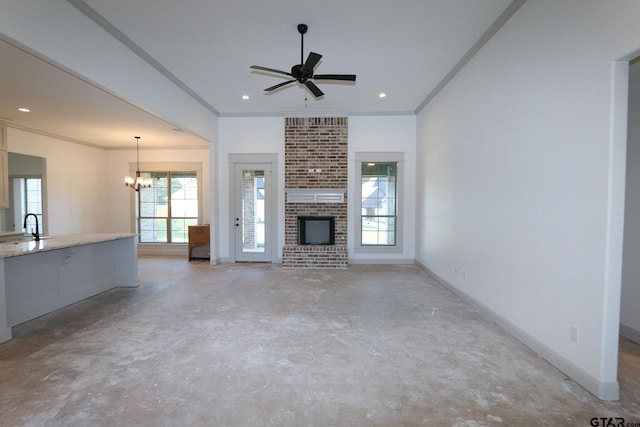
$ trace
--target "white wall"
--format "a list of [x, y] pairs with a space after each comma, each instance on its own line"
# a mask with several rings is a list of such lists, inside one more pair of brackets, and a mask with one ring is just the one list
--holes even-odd
[[[217, 150], [217, 170], [215, 174], [218, 181], [219, 208], [217, 217], [219, 221], [219, 260], [225, 262], [231, 259], [229, 238], [231, 228], [229, 206], [229, 154], [278, 154], [278, 223], [277, 244], [278, 258], [282, 257], [282, 247], [284, 243], [284, 202], [285, 198], [284, 177], [284, 117], [221, 117], [219, 121], [219, 142]], [[389, 262], [413, 262], [415, 242], [414, 234], [415, 214], [415, 202], [412, 196], [415, 192], [415, 116], [350, 116], [349, 121], [349, 194], [353, 194], [355, 161], [353, 157], [355, 152], [405, 152], [405, 195], [403, 217], [405, 223], [403, 253], [382, 255], [353, 253], [353, 221], [349, 221], [349, 235], [350, 257], [355, 262], [372, 262], [383, 259]], [[349, 199], [349, 216], [357, 214], [354, 200]]]
[[399, 211], [403, 225], [403, 244], [401, 253], [385, 254], [358, 253], [354, 252], [355, 242], [355, 229], [359, 215], [358, 202], [352, 196], [347, 198], [349, 202], [348, 241], [350, 262], [357, 263], [378, 262], [401, 263], [413, 263], [415, 258], [415, 191], [415, 165], [416, 117], [412, 115], [396, 116], [349, 116], [348, 148], [349, 152], [348, 168], [349, 172], [348, 183], [348, 195], [355, 195], [355, 181], [356, 167], [355, 152], [404, 152], [404, 192], [403, 203]]
[[[537, 0], [527, 2], [436, 98], [418, 115], [417, 260], [463, 294], [477, 301], [505, 326], [596, 395], [605, 398], [618, 398], [617, 347], [619, 308], [625, 133], [620, 124], [626, 127], [626, 85], [623, 67], [614, 66], [614, 61], [628, 57], [640, 47], [640, 29], [635, 22], [640, 13], [640, 2], [632, 1]], [[577, 343], [570, 339], [571, 327], [578, 328]]]
[[621, 334], [635, 341], [640, 343], [640, 264], [638, 260], [640, 253], [640, 62], [631, 66], [630, 78], [627, 162], [625, 209], [624, 250], [622, 277], [621, 310]]
[[229, 236], [233, 226], [230, 222], [229, 202], [230, 198], [229, 189], [229, 154], [278, 154], [277, 190], [278, 216], [277, 250], [278, 258], [282, 258], [282, 249], [284, 242], [284, 117], [221, 117], [218, 124], [219, 128], [219, 134], [216, 152], [212, 152], [211, 156], [217, 156], [215, 176], [217, 177], [218, 184], [215, 190], [218, 195], [218, 211], [217, 211], [219, 247], [217, 255], [217, 261], [227, 262], [232, 259]]
[[73, 233], [107, 232], [115, 230], [110, 229], [107, 212], [108, 199], [104, 196], [109, 186], [105, 184], [106, 172], [105, 151], [19, 130], [8, 127], [8, 148], [9, 152], [46, 158], [46, 191], [48, 230], [46, 234], [53, 235]]

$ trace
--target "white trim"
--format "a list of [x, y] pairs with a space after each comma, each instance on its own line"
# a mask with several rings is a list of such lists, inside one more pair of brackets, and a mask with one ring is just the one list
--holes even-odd
[[278, 153], [259, 153], [247, 154], [229, 153], [228, 156], [229, 161], [228, 162], [229, 164], [242, 163], [267, 163], [278, 164]]
[[348, 112], [341, 112], [319, 111], [310, 111], [312, 112], [305, 111], [301, 111], [295, 112], [283, 112], [282, 115], [286, 118], [313, 117], [312, 118], [320, 117], [318, 118], [337, 117], [348, 117], [350, 113]]
[[278, 258], [278, 209], [279, 201], [278, 178], [278, 153], [253, 153], [249, 154], [237, 153], [228, 153], [229, 191], [229, 207], [229, 252], [232, 257], [218, 259], [219, 262], [236, 262], [236, 249], [235, 226], [234, 214], [236, 202], [235, 198], [236, 172], [236, 166], [241, 165], [263, 165], [267, 167], [265, 173], [271, 176], [265, 183], [269, 188], [265, 188], [267, 195], [270, 199], [269, 222], [269, 228], [265, 230], [267, 239], [271, 242], [265, 253], [268, 257], [267, 262], [275, 262]]
[[[196, 176], [198, 185], [198, 224], [202, 224], [203, 212], [203, 162], [140, 162], [140, 168], [141, 172], [196, 172]], [[130, 190], [131, 222], [131, 232], [137, 234], [137, 215], [138, 205], [136, 202], [136, 191]], [[135, 176], [137, 164], [134, 162], [129, 162], [130, 176]], [[139, 236], [137, 239], [139, 245], [143, 244], [162, 245], [162, 243], [139, 243]], [[177, 245], [173, 243], [171, 245]]]
[[377, 258], [373, 259], [367, 258], [349, 258], [349, 264], [357, 264], [370, 265], [374, 264], [379, 265], [414, 265], [416, 261], [414, 259], [398, 258]]
[[483, 315], [500, 326], [524, 344], [567, 375], [599, 399], [610, 401], [619, 399], [619, 385], [617, 381], [613, 382], [606, 382], [600, 381], [587, 373], [583, 370], [517, 326], [494, 311], [474, 298], [449, 283], [444, 279], [429, 269], [418, 261], [415, 261], [416, 265], [434, 278], [441, 284], [449, 289], [464, 300], [475, 306]]
[[605, 270], [602, 304], [603, 311], [601, 319], [603, 333], [601, 343], [601, 360], [600, 365], [603, 379], [617, 380], [618, 364], [620, 315], [624, 229], [627, 140], [627, 129], [629, 82], [629, 61], [614, 61], [611, 66], [611, 94], [609, 116], [610, 129], [608, 145], [607, 210], [604, 272]]
[[416, 110], [408, 110], [406, 111], [375, 111], [347, 112], [334, 113], [330, 112], [286, 112], [266, 112], [244, 113], [220, 113], [219, 117], [223, 118], [232, 117], [230, 118], [265, 117], [282, 117], [286, 118], [307, 117], [339, 117], [362, 116], [379, 116], [383, 117], [394, 116], [416, 116]]
[[346, 190], [342, 189], [285, 189], [287, 203], [343, 203]]
[[[354, 253], [369, 254], [394, 254], [403, 252], [404, 195], [404, 152], [355, 152], [354, 155], [355, 164], [354, 169], [355, 175], [354, 198], [352, 203], [354, 207], [353, 215], [354, 221]], [[361, 245], [361, 202], [362, 196], [361, 173], [361, 164], [367, 162], [393, 162], [397, 163], [396, 175], [396, 228], [395, 245], [382, 245], [378, 246], [370, 245]]]

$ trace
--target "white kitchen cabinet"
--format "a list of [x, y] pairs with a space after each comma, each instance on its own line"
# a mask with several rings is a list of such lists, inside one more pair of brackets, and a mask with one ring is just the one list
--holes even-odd
[[11, 327], [95, 295], [115, 287], [138, 287], [137, 247], [136, 236], [132, 234], [72, 234], [46, 238], [39, 241], [9, 242], [0, 245], [0, 343], [11, 339]]

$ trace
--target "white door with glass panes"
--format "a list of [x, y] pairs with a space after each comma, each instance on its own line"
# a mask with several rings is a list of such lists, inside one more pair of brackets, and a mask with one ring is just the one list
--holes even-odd
[[235, 262], [272, 262], [274, 239], [271, 225], [273, 220], [272, 208], [273, 198], [272, 165], [268, 163], [233, 163], [232, 198], [232, 243], [234, 247]]

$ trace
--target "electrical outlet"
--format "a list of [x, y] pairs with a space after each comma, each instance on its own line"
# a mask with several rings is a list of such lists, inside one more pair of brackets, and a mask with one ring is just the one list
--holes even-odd
[[577, 327], [575, 326], [571, 326], [570, 329], [570, 340], [577, 343], [578, 341], [579, 332]]

